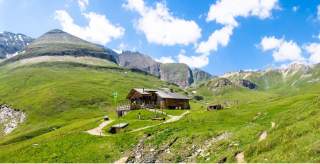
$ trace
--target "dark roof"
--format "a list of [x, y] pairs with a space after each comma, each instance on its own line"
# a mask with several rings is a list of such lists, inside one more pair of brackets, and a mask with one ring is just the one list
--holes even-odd
[[113, 124], [112, 128], [123, 128], [129, 125], [127, 124], [129, 123], [119, 123], [114, 125]]
[[159, 97], [167, 99], [181, 99], [187, 100], [191, 99], [189, 98], [188, 97], [181, 94], [171, 92], [167, 91], [160, 90], [156, 89], [149, 89], [135, 88], [134, 90], [138, 92], [143, 95], [150, 95], [150, 92], [153, 92], [159, 96]]

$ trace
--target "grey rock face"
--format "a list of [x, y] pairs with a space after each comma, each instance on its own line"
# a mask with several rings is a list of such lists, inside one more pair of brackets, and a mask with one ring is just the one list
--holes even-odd
[[193, 77], [195, 83], [208, 80], [212, 78], [212, 75], [202, 70], [195, 68], [197, 69], [193, 69], [192, 71], [193, 75]]
[[30, 37], [23, 34], [17, 34], [9, 32], [3, 32], [1, 33], [0, 34], [0, 60], [2, 57], [2, 59], [12, 55], [22, 50], [34, 40], [34, 39]]
[[185, 64], [175, 63], [170, 63], [166, 64], [161, 64], [160, 67], [160, 76], [161, 80], [167, 81], [171, 83], [173, 83], [185, 88], [186, 87], [190, 85], [194, 82], [192, 72], [190, 68]]
[[256, 89], [257, 87], [258, 86], [254, 83], [248, 80], [242, 79], [238, 80], [236, 80], [235, 83], [239, 86], [240, 86], [251, 89]]
[[210, 81], [208, 85], [213, 87], [216, 88], [222, 88], [227, 86], [231, 86], [233, 84], [229, 79], [225, 78], [217, 78], [217, 79]]
[[131, 69], [137, 69], [148, 73], [154, 75], [158, 77], [160, 76], [160, 63], [159, 63], [155, 61], [150, 57], [146, 55], [142, 54], [138, 52], [125, 51], [118, 55], [118, 64], [121, 66]]
[[179, 85], [179, 86], [184, 88], [194, 83], [194, 82], [207, 80], [211, 78], [212, 77], [210, 74], [203, 71], [199, 69], [191, 70], [186, 64], [176, 63], [171, 63], [165, 64], [159, 63], [154, 60], [150, 57], [146, 55], [142, 54], [138, 52], [125, 51], [118, 55], [118, 64], [121, 66], [131, 69], [136, 69], [154, 75], [158, 77], [162, 80]]

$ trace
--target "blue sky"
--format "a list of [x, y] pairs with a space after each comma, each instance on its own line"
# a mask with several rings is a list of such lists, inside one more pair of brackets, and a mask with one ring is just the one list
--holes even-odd
[[52, 29], [59, 28], [87, 40], [104, 45], [109, 48], [116, 50], [129, 50], [138, 51], [151, 56], [155, 59], [165, 62], [182, 62], [194, 67], [198, 67], [216, 75], [231, 71], [264, 69], [268, 67], [284, 67], [291, 63], [299, 63], [312, 64], [320, 62], [320, 42], [319, 38], [320, 16], [320, 0], [199, 0], [191, 0], [185, 1], [177, 0], [67, 0], [0, 0], [0, 31], [8, 31], [26, 34], [33, 37], [38, 37], [42, 34]]

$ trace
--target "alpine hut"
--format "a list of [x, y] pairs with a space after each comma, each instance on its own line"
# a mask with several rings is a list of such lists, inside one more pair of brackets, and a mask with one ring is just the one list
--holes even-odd
[[133, 109], [150, 108], [171, 109], [190, 109], [189, 100], [191, 100], [187, 97], [183, 95], [169, 91], [162, 90], [156, 89], [135, 88], [129, 92], [127, 98], [130, 102], [130, 108]]

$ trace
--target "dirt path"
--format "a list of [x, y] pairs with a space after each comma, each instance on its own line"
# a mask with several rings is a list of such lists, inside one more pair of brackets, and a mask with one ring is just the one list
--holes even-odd
[[[168, 123], [179, 121], [181, 119], [187, 114], [191, 112], [187, 111], [182, 114], [178, 116], [169, 115], [164, 112], [161, 112], [169, 117], [169, 119], [162, 123], [154, 125], [148, 126], [147, 126], [140, 128], [130, 131], [131, 132], [135, 132], [147, 129], [153, 127]], [[149, 111], [156, 112], [160, 112], [156, 110], [148, 109]]]
[[103, 132], [103, 128], [107, 126], [108, 125], [113, 122], [113, 120], [110, 120], [102, 122], [99, 126], [93, 129], [86, 131], [87, 133], [92, 135], [99, 136], [106, 136]]
[[182, 114], [178, 116], [168, 115], [168, 117], [171, 117], [162, 124], [173, 122], [178, 121], [187, 114], [191, 112], [187, 111]]

